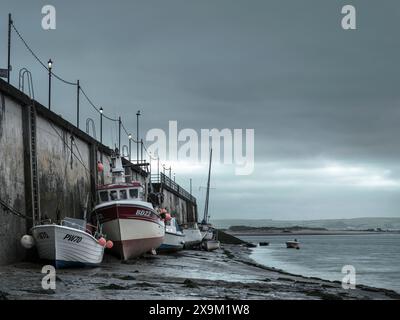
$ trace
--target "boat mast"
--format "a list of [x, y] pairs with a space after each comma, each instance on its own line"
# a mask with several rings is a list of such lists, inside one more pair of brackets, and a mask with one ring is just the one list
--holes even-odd
[[209, 170], [208, 174], [208, 178], [207, 187], [205, 204], [203, 221], [206, 225], [208, 222], [208, 211], [209, 199], [210, 181], [211, 170], [212, 154], [212, 149], [211, 147], [210, 153]]
[[122, 164], [122, 160], [119, 153], [119, 149], [116, 148], [114, 153], [111, 158], [113, 163], [111, 171], [112, 173], [112, 183], [117, 183], [115, 184], [121, 183], [125, 183], [125, 171]]

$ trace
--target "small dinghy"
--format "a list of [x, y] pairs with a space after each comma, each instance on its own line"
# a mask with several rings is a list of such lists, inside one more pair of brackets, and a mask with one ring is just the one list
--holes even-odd
[[217, 240], [206, 240], [202, 242], [203, 249], [204, 249], [208, 251], [212, 251], [220, 248], [220, 242]]
[[[32, 244], [36, 245], [40, 259], [48, 261], [57, 268], [96, 266], [102, 262], [105, 247], [110, 248], [114, 245], [111, 241], [106, 241], [104, 237], [99, 233], [92, 234], [87, 228], [86, 221], [78, 219], [66, 218], [59, 224], [47, 224], [37, 225], [32, 228], [33, 239]], [[23, 245], [29, 242], [28, 236], [24, 236], [21, 241]]]
[[169, 214], [166, 214], [167, 216], [165, 220], [165, 235], [163, 243], [161, 245], [156, 251], [163, 252], [173, 252], [178, 251], [183, 249], [185, 243], [184, 239], [185, 237], [184, 233], [180, 229], [177, 223], [175, 218], [171, 218]]
[[287, 248], [301, 249], [300, 248], [300, 244], [297, 240], [296, 238], [294, 241], [288, 241], [286, 242]]

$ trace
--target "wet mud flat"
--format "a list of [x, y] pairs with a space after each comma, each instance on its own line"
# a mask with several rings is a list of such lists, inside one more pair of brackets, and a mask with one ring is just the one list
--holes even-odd
[[44, 290], [41, 285], [42, 279], [45, 275], [41, 273], [42, 264], [22, 263], [0, 267], [0, 299], [93, 299], [97, 300], [106, 299], [193, 299], [197, 300], [208, 299], [400, 299], [400, 295], [393, 291], [363, 286], [359, 286], [353, 290], [346, 290], [341, 287], [341, 283], [293, 275], [278, 270], [257, 265], [249, 256], [250, 250], [244, 246], [236, 245], [225, 245], [215, 252], [195, 251], [184, 251], [171, 255], [148, 256], [126, 262], [122, 262], [110, 256], [106, 256], [101, 266], [97, 268], [71, 269], [57, 270], [55, 290]]

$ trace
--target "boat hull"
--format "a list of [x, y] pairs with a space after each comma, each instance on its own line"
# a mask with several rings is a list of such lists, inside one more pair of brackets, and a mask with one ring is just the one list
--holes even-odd
[[47, 261], [52, 264], [57, 268], [96, 266], [102, 262], [104, 251], [104, 247], [100, 245], [94, 237], [84, 231], [68, 227], [57, 225], [40, 225], [32, 228], [32, 232], [38, 252], [40, 258]]
[[200, 244], [203, 238], [203, 237], [199, 229], [197, 228], [189, 228], [187, 229], [183, 229], [184, 237], [185, 235], [184, 242], [185, 240], [184, 248], [188, 249], [198, 245]]
[[108, 239], [110, 239], [114, 242], [114, 246], [110, 252], [124, 260], [126, 260], [137, 257], [153, 249], [157, 249], [163, 242], [165, 233], [165, 227], [163, 222], [155, 211], [149, 205], [136, 203], [132, 204], [116, 201], [116, 202], [94, 208], [96, 209], [92, 217], [95, 221], [97, 218], [102, 226], [102, 232], [106, 234]]
[[300, 249], [299, 243], [297, 242], [291, 241], [290, 241], [286, 242], [286, 244], [287, 248], [298, 249]]
[[220, 242], [216, 240], [208, 240], [203, 242], [203, 248], [208, 251], [212, 251], [220, 248]]
[[173, 252], [178, 251], [183, 249], [185, 242], [184, 240], [185, 238], [184, 234], [180, 233], [173, 233], [165, 232], [165, 237], [163, 242], [157, 251], [164, 252]]

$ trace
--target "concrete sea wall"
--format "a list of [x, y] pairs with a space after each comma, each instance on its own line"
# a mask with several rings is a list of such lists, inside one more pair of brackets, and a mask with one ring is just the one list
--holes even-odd
[[[22, 107], [0, 92], [0, 198], [9, 204], [21, 213], [25, 214], [25, 189], [23, 149], [22, 126]], [[20, 237], [26, 232], [26, 220], [4, 211], [0, 205], [0, 263], [5, 264], [13, 262], [23, 257], [23, 250], [19, 242]]]
[[[3, 203], [0, 207], [0, 265], [12, 263], [25, 258], [25, 252], [20, 243], [21, 236], [29, 231], [34, 223], [48, 218], [55, 222], [66, 217], [82, 218], [86, 207], [89, 213], [95, 202], [97, 184], [112, 183], [111, 166], [111, 158], [112, 150], [102, 144], [61, 117], [52, 112], [38, 102], [32, 100], [22, 92], [0, 79], [0, 199]], [[178, 193], [165, 190], [165, 205], [175, 212], [182, 224], [196, 218], [195, 203], [191, 205]], [[123, 159], [128, 180], [140, 181], [148, 191], [149, 173], [141, 168]], [[103, 162], [104, 170], [100, 173], [97, 169], [97, 161]], [[10, 212], [18, 212], [22, 217]]]
[[[95, 188], [98, 183], [111, 183], [110, 167], [111, 159], [111, 150], [71, 124], [0, 79], [0, 198], [7, 206], [25, 217], [17, 216], [3, 206], [0, 206], [0, 264], [6, 264], [25, 259], [25, 252], [20, 243], [21, 236], [27, 233], [36, 221], [47, 219], [57, 221], [67, 216], [78, 218], [83, 218], [85, 206], [90, 212], [95, 200]], [[34, 172], [36, 172], [38, 189], [39, 216], [35, 216], [34, 205], [35, 196], [34, 189]], [[127, 169], [136, 178], [145, 184], [147, 174], [139, 168]], [[103, 162], [105, 169], [101, 174], [97, 170], [97, 162], [100, 158]], [[36, 153], [33, 152], [32, 142], [34, 142]], [[35, 169], [34, 159], [36, 159], [37, 171]]]

